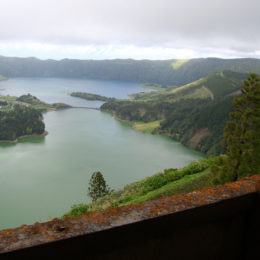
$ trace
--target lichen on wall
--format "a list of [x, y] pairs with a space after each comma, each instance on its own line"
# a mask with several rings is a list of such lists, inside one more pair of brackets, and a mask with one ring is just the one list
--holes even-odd
[[97, 212], [93, 212], [89, 214], [77, 217], [66, 217], [62, 219], [54, 219], [51, 221], [43, 223], [36, 223], [33, 225], [23, 225], [17, 228], [4, 230], [0, 231], [0, 253], [11, 251], [16, 249], [28, 247], [63, 239], [77, 236], [115, 227], [165, 215], [186, 210], [240, 196], [260, 190], [260, 175], [255, 175], [233, 183], [226, 184], [221, 186], [211, 187], [203, 190], [167, 197], [163, 197], [159, 199], [115, 208], [110, 208], [104, 211]]

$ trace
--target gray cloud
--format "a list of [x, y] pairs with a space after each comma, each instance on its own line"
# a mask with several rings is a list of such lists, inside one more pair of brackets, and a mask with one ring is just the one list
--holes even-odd
[[260, 36], [259, 32], [260, 18], [259, 12], [260, 6], [260, 0], [130, 0], [55, 0], [2, 0], [0, 4], [0, 42], [23, 42], [28, 41], [52, 44], [79, 45], [98, 44], [130, 44], [138, 46], [153, 46], [194, 49], [199, 48], [226, 49], [243, 53], [253, 53], [260, 50]]

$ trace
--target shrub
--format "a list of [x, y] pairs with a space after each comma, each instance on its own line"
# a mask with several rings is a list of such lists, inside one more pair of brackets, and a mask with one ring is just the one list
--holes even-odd
[[89, 206], [88, 208], [88, 205], [80, 204], [76, 205], [74, 205], [72, 206], [70, 211], [69, 214], [65, 214], [64, 216], [70, 216], [74, 217], [75, 216], [79, 216], [81, 215], [91, 213], [88, 210]]

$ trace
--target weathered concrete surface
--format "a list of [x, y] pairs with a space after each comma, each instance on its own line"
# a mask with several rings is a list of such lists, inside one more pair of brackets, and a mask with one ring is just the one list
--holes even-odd
[[199, 191], [194, 191], [189, 193], [162, 198], [153, 201], [149, 201], [133, 205], [125, 206], [117, 208], [110, 208], [102, 212], [96, 212], [78, 217], [66, 217], [63, 219], [57, 219], [44, 223], [36, 223], [33, 225], [23, 225], [14, 229], [8, 229], [0, 231], [0, 253], [4, 253], [10, 251], [33, 246], [64, 239], [97, 232], [97, 231], [106, 230], [119, 226], [146, 220], [173, 213], [180, 212], [199, 207], [253, 193], [260, 190], [260, 175], [256, 175], [233, 183], [231, 183], [221, 186], [212, 187]]

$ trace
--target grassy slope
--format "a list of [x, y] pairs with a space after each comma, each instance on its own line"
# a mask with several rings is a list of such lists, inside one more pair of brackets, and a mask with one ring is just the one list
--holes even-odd
[[156, 120], [158, 121], [148, 122], [150, 123], [139, 122], [135, 122], [132, 127], [135, 130], [147, 133], [151, 133], [157, 128], [160, 126], [160, 120]]
[[9, 96], [1, 96], [0, 94], [0, 101], [6, 101], [8, 104], [8, 106], [4, 106], [0, 108], [0, 111], [9, 111], [13, 109], [13, 104], [12, 102], [16, 101], [17, 97]]
[[222, 98], [227, 95], [239, 89], [243, 80], [247, 78], [247, 74], [228, 71], [226, 71], [219, 73], [214, 73], [206, 77], [180, 87], [174, 88], [170, 90], [167, 89], [164, 91], [150, 93], [146, 93], [136, 94], [135, 97], [136, 101], [156, 101], [161, 100], [176, 101], [182, 99], [192, 99], [190, 98], [198, 99], [202, 99], [211, 98], [212, 100]]
[[145, 89], [149, 89], [159, 91], [165, 91], [165, 88], [162, 87], [158, 85], [157, 86], [151, 85], [142, 85], [141, 87]]
[[190, 60], [188, 59], [179, 59], [181, 60], [176, 60], [172, 63], [172, 67], [174, 70], [178, 70], [180, 68], [186, 63]]
[[179, 169], [169, 169], [137, 182], [127, 185], [121, 190], [114, 191], [109, 195], [103, 197], [87, 205], [79, 204], [81, 205], [74, 205], [70, 211], [63, 216], [75, 216], [87, 213], [93, 211], [103, 210], [109, 207], [115, 207], [137, 203], [144, 201], [156, 199], [162, 196], [167, 196], [175, 194], [178, 194], [204, 188], [210, 186], [213, 175], [210, 170], [211, 165], [215, 162], [215, 158], [208, 159], [204, 159], [194, 162], [183, 168]]
[[[206, 77], [202, 79], [198, 80], [180, 87], [174, 88], [170, 90], [160, 91], [162, 92], [143, 93], [139, 93], [134, 95], [136, 101], [155, 101], [164, 99], [165, 100], [171, 101], [175, 101], [181, 98], [186, 98], [187, 94], [191, 99], [192, 97], [192, 93], [198, 89], [206, 80]], [[200, 99], [203, 96], [199, 96]]]
[[149, 200], [156, 199], [163, 196], [168, 196], [176, 194], [184, 193], [192, 191], [197, 189], [201, 189], [210, 186], [210, 180], [213, 175], [210, 171], [210, 169], [207, 169], [203, 171], [192, 175], [188, 175], [184, 176], [181, 180], [171, 182], [167, 184], [144, 195], [134, 197], [128, 202], [120, 204], [123, 205], [138, 203]]
[[204, 86], [203, 86], [199, 88], [194, 90], [191, 94], [188, 94], [181, 98], [188, 99], [206, 99], [211, 98], [209, 99], [214, 100], [214, 94], [209, 90], [211, 89], [209, 89]]

